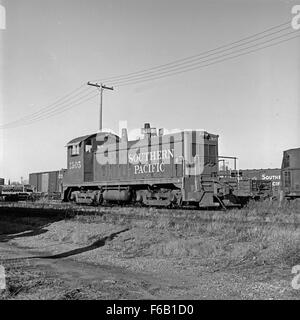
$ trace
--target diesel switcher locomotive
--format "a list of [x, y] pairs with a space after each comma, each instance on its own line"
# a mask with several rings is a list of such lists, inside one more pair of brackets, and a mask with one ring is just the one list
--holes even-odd
[[233, 188], [218, 177], [218, 135], [199, 130], [189, 131], [182, 131], [165, 135], [162, 129], [158, 131], [146, 124], [142, 130], [143, 138], [136, 140], [128, 140], [127, 130], [123, 128], [121, 137], [108, 132], [102, 132], [81, 137], [74, 139], [67, 144], [67, 169], [64, 173], [63, 180], [63, 201], [73, 201], [79, 204], [88, 204], [99, 205], [106, 202], [129, 203], [138, 203], [150, 206], [167, 206], [195, 205], [199, 207], [225, 207], [231, 204], [238, 205], [238, 198], [234, 194]]

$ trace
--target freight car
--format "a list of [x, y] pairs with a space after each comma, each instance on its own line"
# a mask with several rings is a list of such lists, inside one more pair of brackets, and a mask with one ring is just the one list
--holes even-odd
[[281, 169], [279, 168], [268, 168], [266, 169], [244, 169], [240, 170], [240, 172], [243, 178], [248, 178], [263, 182], [264, 183], [270, 181], [272, 185], [272, 190], [273, 196], [279, 196], [281, 177]]
[[281, 170], [282, 190], [284, 196], [288, 199], [293, 199], [300, 198], [300, 147], [295, 149], [290, 149], [283, 152], [283, 157]]
[[33, 195], [33, 187], [29, 185], [6, 185], [0, 187], [0, 200], [3, 201], [22, 201], [31, 200]]
[[279, 197], [280, 185], [281, 169], [241, 169], [239, 170], [220, 170], [219, 175], [224, 178], [231, 180], [233, 187], [235, 184], [235, 189], [240, 196], [248, 197], [250, 193], [252, 199], [269, 198], [275, 198]]
[[144, 137], [138, 140], [128, 141], [127, 130], [123, 129], [121, 137], [107, 132], [102, 132], [81, 137], [74, 139], [67, 144], [67, 151], [68, 167], [63, 177], [63, 201], [73, 201], [80, 204], [100, 204], [104, 202], [137, 203], [150, 206], [195, 205], [199, 207], [224, 207], [238, 204], [238, 198], [232, 193], [233, 189], [228, 183], [220, 181], [218, 174], [218, 135], [212, 134], [205, 131], [183, 131], [172, 134], [164, 134], [162, 128], [157, 135], [156, 129], [152, 128], [147, 123], [142, 130]]
[[61, 169], [63, 170], [45, 172], [31, 173], [29, 176], [29, 184], [35, 187], [34, 188], [36, 198], [41, 197], [47, 198], [50, 199], [59, 199], [61, 198], [62, 188], [62, 183], [63, 175], [65, 171], [65, 169]]
[[240, 204], [246, 204], [250, 200], [254, 200], [256, 201], [268, 199], [275, 197], [273, 191], [272, 182], [270, 181], [263, 180], [252, 178], [231, 176], [231, 177], [226, 176], [222, 175], [220, 180], [227, 183], [233, 188], [233, 193], [239, 200]]

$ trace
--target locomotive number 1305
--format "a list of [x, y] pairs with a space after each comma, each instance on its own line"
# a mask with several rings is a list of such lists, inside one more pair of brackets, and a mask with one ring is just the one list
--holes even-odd
[[82, 165], [81, 166], [81, 161], [71, 161], [69, 164], [69, 168], [70, 170], [75, 169], [81, 169]]

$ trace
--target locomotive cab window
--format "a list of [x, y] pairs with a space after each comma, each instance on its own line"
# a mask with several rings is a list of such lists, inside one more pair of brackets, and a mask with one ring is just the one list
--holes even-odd
[[92, 140], [88, 140], [85, 144], [85, 152], [87, 153], [91, 153], [92, 151]]
[[87, 153], [91, 153], [92, 151], [92, 146], [90, 145], [86, 145], [85, 148], [85, 152]]
[[80, 148], [79, 144], [75, 144], [77, 145], [73, 145], [71, 148], [71, 155], [74, 156], [78, 156], [80, 153]]

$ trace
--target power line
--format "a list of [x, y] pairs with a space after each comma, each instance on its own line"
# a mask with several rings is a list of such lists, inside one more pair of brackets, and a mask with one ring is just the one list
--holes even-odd
[[[115, 87], [119, 87], [127, 85], [136, 84], [140, 82], [144, 82], [147, 81], [160, 79], [169, 76], [171, 76], [198, 69], [202, 67], [201, 64], [221, 58], [226, 56], [230, 56], [235, 53], [244, 51], [278, 39], [287, 36], [287, 35], [299, 33], [300, 32], [294, 31], [293, 32], [287, 33], [281, 36], [270, 39], [267, 41], [250, 46], [219, 56], [214, 57], [209, 59], [193, 63], [184, 67], [177, 67], [173, 70], [169, 70], [155, 73], [155, 74], [137, 77], [133, 79], [126, 80], [115, 83]], [[254, 50], [233, 56], [226, 59], [222, 59], [217, 61], [218, 62], [225, 61], [250, 53], [274, 46], [275, 45], [288, 41], [298, 37], [299, 36], [295, 36], [281, 41], [276, 42], [270, 45], [261, 47]], [[211, 63], [207, 65], [211, 65], [215, 63]]]
[[[190, 71], [232, 59], [254, 52], [297, 38], [298, 36], [279, 41], [270, 45], [261, 47], [251, 51], [243, 52], [243, 51], [256, 47], [268, 42], [271, 42], [296, 32], [295, 31], [283, 34], [263, 42], [264, 43], [257, 43], [244, 48], [238, 49], [226, 54], [216, 55], [260, 40], [290, 28], [291, 27], [286, 27], [268, 34], [268, 32], [277, 29], [290, 23], [291, 22], [286, 22], [279, 25], [267, 29], [263, 31], [236, 41], [218, 47], [192, 56], [176, 60], [172, 62], [143, 70], [114, 77], [107, 78], [102, 80], [115, 80], [115, 86], [120, 87], [163, 78]], [[0, 129], [13, 128], [43, 120], [66, 111], [74, 107], [95, 97], [97, 95], [90, 96], [91, 92], [88, 94], [80, 97], [74, 101], [72, 101], [74, 98], [84, 93], [87, 89], [84, 84], [50, 104], [33, 113], [1, 126]], [[242, 52], [241, 54], [231, 56], [238, 52]], [[256, 37], [266, 33], [267, 34], [258, 38]], [[211, 57], [210, 59], [202, 60], [207, 57]], [[245, 41], [252, 38], [255, 39], [245, 42]], [[211, 63], [203, 64], [206, 62], [210, 62]]]
[[[281, 24], [267, 29], [261, 32], [255, 34], [227, 44], [199, 53], [198, 54], [172, 61], [172, 62], [153, 67], [146, 69], [118, 76], [107, 78], [103, 78], [95, 80], [96, 81], [114, 81], [121, 80], [128, 77], [141, 74], [146, 73], [149, 71], [160, 69], [163, 69], [170, 66], [186, 61], [193, 60], [211, 52], [217, 51], [244, 41], [249, 39], [254, 38], [269, 31], [273, 30], [285, 25], [289, 25], [287, 27], [265, 36], [264, 36], [260, 38], [264, 38], [268, 36], [285, 30], [290, 29], [290, 22], [286, 22]], [[247, 43], [253, 42], [258, 40], [259, 39], [255, 39], [248, 42]], [[238, 45], [240, 46], [246, 44], [245, 42], [244, 44]], [[224, 51], [229, 50], [230, 50], [230, 48], [229, 48]]]
[[[285, 30], [290, 29], [290, 27], [286, 27], [286, 28], [279, 30], [261, 37], [255, 39], [250, 41], [244, 42], [244, 43], [229, 47], [229, 48], [221, 50], [221, 51], [218, 50], [217, 52], [208, 54], [201, 57], [194, 58], [184, 62], [173, 64], [169, 66], [165, 66], [160, 68], [162, 70], [167, 69], [165, 70], [170, 70], [178, 67], [187, 65], [188, 66], [193, 62], [201, 61], [203, 59], [221, 53], [229, 51], [236, 48], [241, 47], [249, 43], [252, 43], [270, 36]], [[154, 71], [144, 72], [139, 75], [132, 76], [120, 78], [120, 81], [133, 79], [143, 75], [154, 74], [162, 71]], [[115, 82], [118, 79], [114, 79]]]
[[141, 72], [138, 74], [133, 75], [126, 77], [120, 77], [119, 79], [115, 79], [113, 80], [118, 82], [121, 81], [138, 79], [139, 78], [145, 76], [162, 72], [164, 70], [170, 70], [176, 68], [180, 66], [187, 66], [187, 67], [193, 62], [201, 61], [202, 59], [232, 50], [232, 49], [244, 46], [249, 43], [252, 43], [270, 36], [274, 34], [278, 33], [284, 30], [291, 29], [288, 27], [275, 32], [274, 32], [247, 42], [233, 46], [230, 47], [226, 49], [205, 55], [201, 57], [194, 58], [180, 63], [170, 63], [169, 66], [162, 66], [158, 68], [158, 67], [154, 70], [146, 72]]
[[[128, 83], [118, 84], [115, 86], [120, 87], [143, 82], [153, 80], [159, 79], [176, 74], [179, 74], [185, 72], [194, 70], [212, 65], [225, 61], [239, 57], [248, 54], [261, 50], [266, 48], [271, 47], [290, 40], [300, 37], [300, 35], [292, 37], [270, 44], [271, 45], [269, 45], [254, 49], [240, 54], [217, 60], [207, 64], [198, 66], [198, 67], [189, 68], [188, 70], [184, 70], [180, 71], [170, 74], [157, 76], [149, 78], [149, 77], [142, 79], [138, 81], [131, 81]], [[273, 41], [279, 37], [271, 39], [268, 41]], [[66, 108], [66, 110], [71, 109], [73, 106]], [[64, 109], [59, 112], [56, 113], [59, 113], [66, 111]], [[210, 61], [214, 59], [210, 59], [206, 61]], [[236, 52], [231, 52], [230, 55], [234, 53]], [[86, 96], [79, 98], [81, 99], [85, 97]], [[250, 46], [249, 48], [251, 48], [254, 46]], [[90, 98], [92, 98], [96, 96], [95, 94], [94, 96]], [[82, 103], [86, 101], [84, 101], [79, 102]], [[242, 49], [244, 50], [247, 49], [247, 48]], [[41, 120], [39, 119], [35, 119], [35, 120]], [[296, 32], [292, 32], [290, 33], [294, 33]], [[89, 92], [88, 97], [90, 94]], [[44, 118], [41, 119], [42, 121]], [[237, 50], [240, 51], [242, 50]]]
[[[76, 99], [75, 101], [69, 101], [66, 105], [66, 102], [60, 109], [50, 110], [46, 112], [45, 113], [31, 118], [23, 121], [24, 122], [13, 124], [8, 124], [4, 126], [0, 127], [5, 129], [9, 128], [9, 129], [34, 123], [38, 121], [44, 120], [61, 113], [71, 109], [78, 105], [90, 100], [98, 95], [96, 93], [96, 95], [91, 92], [88, 93], [88, 94]], [[92, 93], [93, 95], [91, 96]]]
[[87, 91], [85, 85], [81, 85], [67, 94], [63, 96], [57, 100], [53, 103], [45, 106], [37, 111], [29, 114], [16, 120], [1, 126], [0, 125], [0, 129], [4, 128], [4, 127], [12, 125], [21, 122], [25, 121], [44, 113], [44, 112], [48, 112], [57, 108], [64, 104], [70, 100], [83, 93], [83, 91]]
[[74, 103], [72, 103], [72, 105], [67, 108], [62, 109], [57, 111], [57, 112], [49, 114], [39, 118], [40, 119], [34, 119], [9, 128], [10, 129], [25, 126], [30, 125], [37, 122], [49, 119], [50, 118], [62, 113], [74, 108], [75, 107], [96, 97], [98, 95], [94, 95], [92, 96], [88, 96], [90, 97], [85, 99]]
[[12, 128], [24, 125], [25, 124], [30, 123], [30, 124], [35, 122], [49, 118], [57, 114], [59, 114], [68, 110], [71, 109], [76, 106], [80, 103], [82, 103], [88, 100], [88, 98], [92, 98], [96, 96], [95, 95], [91, 96], [92, 92], [91, 92], [86, 95], [84, 95], [76, 99], [64, 104], [60, 109], [52, 110], [50, 110], [38, 116], [36, 116], [17, 124], [12, 125], [8, 128]]
[[222, 62], [229, 60], [252, 53], [283, 43], [293, 39], [298, 38], [300, 37], [300, 35], [298, 35], [272, 44], [270, 45], [259, 48], [246, 52], [215, 61], [212, 62], [204, 65], [199, 65], [201, 66], [191, 68], [165, 75], [152, 77], [152, 78], [149, 77], [141, 80], [120, 84], [116, 84], [115, 87], [119, 87], [131, 85], [140, 83], [148, 81], [161, 79], [166, 77], [184, 73], [189, 71], [193, 71], [198, 69], [216, 64]]

